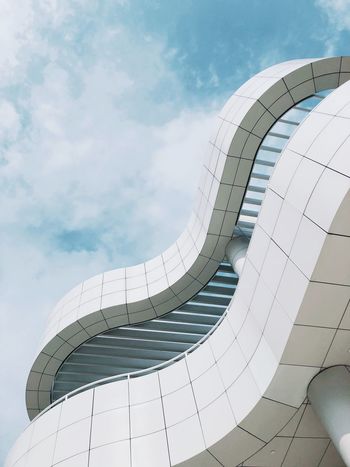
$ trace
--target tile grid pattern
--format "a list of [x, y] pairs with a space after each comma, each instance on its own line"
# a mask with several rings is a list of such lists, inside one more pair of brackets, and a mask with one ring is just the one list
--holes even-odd
[[[127, 324], [132, 312], [136, 322], [138, 314], [141, 320], [151, 319], [175, 308], [189, 298], [202, 287], [214, 273], [223, 257], [226, 244], [231, 236], [243, 195], [242, 181], [235, 185], [235, 174], [243, 172], [247, 182], [249, 175], [246, 160], [252, 161], [260, 143], [269, 128], [285, 110], [293, 106], [296, 100], [304, 98], [326, 87], [333, 87], [350, 76], [349, 60], [345, 57], [315, 61], [293, 61], [282, 67], [276, 66], [259, 74], [247, 82], [228, 102], [221, 115], [232, 123], [220, 121], [220, 127], [215, 138], [216, 150], [211, 153], [209, 162], [203, 169], [205, 183], [193, 215], [185, 232], [174, 245], [161, 255], [153, 260], [131, 268], [111, 271], [86, 281], [64, 297], [51, 317], [42, 349], [32, 367], [27, 386], [27, 407], [31, 419], [50, 402], [50, 390], [54, 374], [70, 352], [90, 337], [110, 328]], [[113, 298], [108, 303], [103, 301], [105, 284], [112, 281], [116, 291], [108, 294]], [[155, 284], [159, 285], [158, 294], [154, 288], [152, 297], [142, 298], [145, 288], [144, 284]], [[148, 276], [157, 269], [162, 276], [154, 282], [147, 280]], [[228, 168], [233, 160], [237, 161], [237, 171], [232, 174]], [[226, 174], [231, 175], [231, 192], [227, 191]], [[221, 211], [222, 201], [229, 210]], [[235, 200], [234, 206], [228, 206], [231, 198]], [[139, 286], [128, 290], [129, 286]]]
[[159, 370], [159, 364], [169, 364], [169, 360], [178, 359], [180, 354], [188, 350], [204, 338], [213, 327], [217, 324], [228, 305], [236, 288], [238, 277], [233, 271], [229, 262], [222, 262], [214, 276], [200, 292], [179, 308], [161, 317], [140, 324], [124, 326], [100, 334], [84, 343], [69, 355], [56, 374], [52, 391], [52, 402], [86, 384], [108, 377], [132, 372], [154, 367]]
[[[166, 427], [155, 432], [148, 424], [154, 424], [155, 420], [145, 417], [134, 418], [135, 428], [144, 434], [131, 440], [133, 446], [131, 464], [122, 455], [122, 446], [117, 440], [114, 444], [115, 451], [120, 453], [119, 459], [125, 459], [125, 466], [137, 467], [141, 465], [164, 466], [169, 465], [169, 457], [151, 459], [144, 455], [151, 443], [159, 455], [166, 450], [159, 434], [167, 429], [171, 465], [201, 466], [220, 465], [267, 465], [250, 456], [264, 456], [264, 448], [283, 436], [283, 427], [298, 409], [305, 396], [305, 385], [320, 368], [313, 360], [315, 350], [306, 345], [302, 352], [307, 362], [300, 362], [293, 336], [296, 327], [292, 323], [302, 324], [312, 316], [313, 307], [307, 302], [313, 284], [343, 284], [349, 278], [335, 276], [334, 266], [327, 263], [330, 251], [337, 259], [344, 251], [334, 250], [334, 237], [349, 238], [341, 234], [343, 216], [335, 214], [343, 207], [341, 195], [329, 209], [330, 226], [324, 227], [329, 234], [313, 247], [318, 248], [307, 264], [302, 263], [308, 238], [299, 227], [288, 259], [281, 249], [285, 236], [269, 241], [267, 253], [263, 261], [249, 248], [247, 261], [234, 299], [227, 317], [209, 340], [186, 358], [187, 369], [182, 378], [183, 388], [179, 389], [181, 361], [159, 372], [156, 383], [153, 374], [129, 380], [131, 395], [143, 395], [144, 400], [130, 400], [130, 411], [142, 412], [151, 401], [159, 400], [160, 394], [164, 394], [164, 402], [171, 397], [173, 401], [164, 404]], [[120, 389], [123, 382], [116, 382], [78, 395], [62, 404], [62, 413], [85, 417], [69, 426], [78, 425], [74, 431], [79, 434], [73, 453], [68, 451], [73, 447], [66, 442], [63, 459], [59, 450], [56, 459], [62, 467], [85, 466], [88, 449], [84, 435], [86, 414], [92, 413], [87, 400], [93, 392], [106, 402], [112, 404], [114, 392]], [[294, 447], [300, 442], [296, 431], [286, 438], [293, 438], [290, 448], [280, 445], [272, 455], [284, 455], [283, 465], [334, 466], [331, 462], [323, 463], [331, 446], [327, 439], [311, 451], [313, 458], [295, 464], [295, 458], [301, 450]], [[254, 232], [252, 244], [261, 244], [268, 230], [275, 227], [277, 215], [287, 201], [287, 195], [280, 203], [276, 203], [276, 196], [269, 190], [257, 225], [259, 233]], [[46, 451], [53, 453], [44, 442], [29, 450], [28, 433], [24, 432], [8, 463], [9, 466], [33, 466], [28, 460], [38, 450], [42, 460]], [[292, 159], [287, 147], [280, 161], [271, 185], [280, 177], [280, 186], [286, 187], [290, 171], [281, 171], [281, 166]], [[29, 426], [28, 432], [37, 430], [41, 421], [47, 424], [48, 417], [52, 416], [58, 405]], [[263, 306], [255, 310], [253, 303], [258, 292], [265, 295], [267, 315], [258, 315], [266, 311]], [[309, 129], [305, 122], [291, 140], [290, 147], [302, 140], [300, 133], [309, 134]], [[286, 331], [281, 343], [272, 339], [277, 333], [269, 333], [269, 325], [280, 331]], [[294, 301], [283, 287], [290, 283], [291, 278], [295, 279]], [[336, 301], [333, 305], [339, 316], [345, 307]], [[342, 174], [346, 169], [346, 158], [342, 157], [332, 163], [343, 164]], [[343, 100], [349, 97], [348, 88], [342, 86]], [[186, 396], [183, 389], [192, 386], [192, 397]], [[232, 412], [222, 402], [226, 393]], [[319, 323], [313, 323], [303, 327], [320, 328]], [[222, 375], [222, 380], [212, 377], [215, 372]], [[34, 464], [38, 467], [51, 465], [47, 462]], [[301, 246], [297, 241], [298, 235], [305, 240]], [[334, 103], [334, 99], [327, 98], [323, 104]], [[321, 187], [321, 176], [313, 185]], [[140, 453], [144, 453], [143, 464], [139, 464]], [[68, 428], [63, 427], [59, 432], [57, 445], [63, 431]], [[166, 386], [173, 388], [167, 395], [164, 391]], [[89, 467], [94, 465], [91, 450]], [[225, 380], [224, 388], [214, 388]], [[298, 248], [304, 248], [303, 255], [298, 255]], [[305, 436], [309, 446], [313, 437]], [[329, 150], [323, 143], [323, 154]], [[100, 452], [106, 450], [106, 446], [99, 446]], [[258, 323], [267, 323], [262, 330]], [[323, 198], [324, 189], [317, 194]], [[285, 320], [285, 325], [279, 321], [282, 316]], [[215, 457], [207, 456], [208, 449]], [[333, 142], [337, 139], [338, 131], [333, 137]], [[138, 422], [147, 426], [138, 428]], [[219, 433], [223, 426], [226, 433]], [[319, 215], [316, 209], [312, 217]], [[175, 416], [177, 423], [171, 424]], [[343, 209], [349, 209], [349, 202]], [[346, 257], [343, 262], [350, 264]], [[80, 409], [79, 402], [84, 401]], [[194, 393], [197, 406], [193, 400]], [[291, 305], [286, 307], [285, 301]], [[297, 184], [300, 189], [300, 179]]]
[[[215, 313], [211, 321], [213, 326], [219, 318], [217, 306], [225, 300], [225, 304], [222, 308], [221, 315], [232, 297], [234, 289], [223, 288], [221, 272], [229, 270], [233, 276], [232, 268], [230, 264], [221, 263], [218, 270], [208, 284], [196, 295], [178, 309], [169, 313], [165, 317], [158, 318], [139, 324], [122, 327], [101, 334], [83, 344], [70, 355], [57, 372], [53, 389], [54, 400], [86, 383], [113, 375], [128, 373], [154, 366], [157, 362], [150, 362], [146, 355], [150, 353], [148, 342], [144, 349], [140, 344], [140, 339], [147, 341], [155, 339], [155, 335], [153, 331], [157, 331], [156, 339], [162, 339], [162, 326], [164, 322], [165, 332], [173, 331], [175, 341], [175, 333], [181, 331], [185, 333], [196, 331], [194, 325], [198, 325], [198, 329], [204, 325], [209, 319], [208, 314]], [[330, 91], [326, 91], [312, 96], [294, 106], [275, 123], [265, 136], [256, 155], [247, 189], [244, 196], [236, 227], [237, 235], [251, 236], [267, 185], [271, 173], [279, 156], [295, 129], [306, 116]], [[167, 351], [166, 344], [162, 341], [158, 348], [156, 343], [152, 343], [152, 354], [154, 358], [169, 360], [174, 353], [172, 341]], [[112, 353], [112, 344], [118, 347], [117, 360], [109, 363]], [[103, 374], [99, 368], [98, 374], [94, 376], [94, 369], [98, 361], [106, 368]], [[130, 354], [131, 345], [136, 345], [136, 349]], [[212, 303], [216, 306], [213, 310], [209, 310]], [[192, 343], [187, 344], [187, 349], [195, 342], [191, 339]], [[185, 323], [179, 327], [182, 317]], [[208, 331], [208, 327], [202, 332], [202, 336]], [[258, 197], [253, 191], [258, 189]], [[190, 313], [191, 321], [187, 321]], [[186, 315], [181, 315], [183, 309]], [[202, 337], [198, 334], [197, 340]], [[125, 367], [129, 364], [130, 368]], [[122, 364], [121, 368], [117, 367]]]

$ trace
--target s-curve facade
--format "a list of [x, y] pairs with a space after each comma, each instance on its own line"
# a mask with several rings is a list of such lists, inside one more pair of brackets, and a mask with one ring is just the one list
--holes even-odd
[[83, 282], [64, 297], [49, 317], [46, 333], [29, 375], [26, 390], [27, 411], [31, 421], [10, 452], [5, 467], [232, 467], [236, 466], [331, 467], [350, 465], [350, 249], [350, 56], [292, 61], [276, 65], [254, 76], [231, 97], [219, 115], [203, 169], [196, 205], [187, 227], [176, 243], [155, 259], [133, 267], [109, 271]]

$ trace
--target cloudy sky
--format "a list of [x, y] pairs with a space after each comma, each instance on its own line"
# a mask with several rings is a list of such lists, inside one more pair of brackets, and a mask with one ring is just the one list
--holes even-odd
[[104, 270], [138, 263], [160, 252], [174, 241], [186, 223], [214, 116], [232, 92], [254, 73], [271, 64], [292, 58], [350, 54], [350, 0], [0, 0], [0, 287], [1, 315], [0, 460], [1, 466], [9, 447], [27, 422], [24, 404], [25, 381], [48, 313], [58, 299], [76, 283]]

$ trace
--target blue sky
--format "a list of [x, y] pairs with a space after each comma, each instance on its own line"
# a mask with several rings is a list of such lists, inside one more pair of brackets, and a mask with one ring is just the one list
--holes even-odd
[[350, 36], [350, 0], [181, 0], [15, 0], [0, 0], [0, 237], [1, 339], [3, 351], [0, 357], [3, 380], [1, 387], [0, 463], [14, 440], [26, 423], [24, 400], [25, 381], [50, 308], [68, 289], [89, 276], [114, 267], [136, 264], [160, 252], [174, 240], [186, 223], [215, 114], [234, 90], [254, 73], [276, 62], [302, 57], [349, 54]]

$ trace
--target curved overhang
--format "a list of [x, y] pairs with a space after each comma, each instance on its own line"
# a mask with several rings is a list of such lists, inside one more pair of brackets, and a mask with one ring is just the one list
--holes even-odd
[[[210, 143], [208, 160], [203, 169], [197, 204], [187, 227], [175, 244], [155, 259], [134, 267], [110, 271], [85, 281], [66, 295], [59, 303], [50, 317], [46, 335], [28, 378], [27, 391], [27, 408], [31, 419], [49, 405], [51, 385], [56, 371], [71, 352], [89, 338], [109, 329], [154, 318], [173, 310], [191, 297], [207, 283], [224, 257], [226, 244], [230, 241], [256, 153], [265, 134], [278, 118], [297, 102], [322, 89], [337, 87], [350, 78], [350, 58], [331, 58], [317, 60], [297, 60], [274, 66], [253, 77], [234, 94], [225, 106], [218, 119], [217, 129]], [[231, 307], [235, 307], [234, 316], [229, 315], [212, 336], [219, 336], [227, 327], [231, 318], [238, 327], [240, 316], [240, 302], [249, 283], [243, 278], [250, 266], [250, 258], [256, 248], [258, 233], [254, 233], [239, 288], [240, 292], [233, 301]], [[264, 202], [263, 213], [271, 209], [270, 200], [274, 197], [269, 191]], [[298, 139], [299, 130], [291, 142]], [[260, 247], [260, 255], [267, 250]], [[270, 271], [273, 277], [279, 271]], [[262, 212], [258, 220], [265, 219]], [[276, 204], [271, 211], [276, 212]]]
[[66, 395], [72, 396], [72, 391], [86, 389], [86, 384], [101, 384], [101, 380], [110, 377], [126, 378], [130, 374], [134, 377], [136, 372], [140, 376], [151, 371], [156, 371], [184, 357], [184, 353], [191, 352], [213, 332], [224, 314], [236, 288], [238, 277], [241, 273], [248, 245], [262, 204], [269, 180], [282, 151], [287, 144], [291, 136], [313, 108], [321, 102], [332, 90], [324, 90], [312, 95], [293, 106], [276, 121], [264, 137], [256, 155], [234, 231], [234, 237], [226, 247], [226, 261], [221, 262], [218, 269], [204, 288], [178, 308], [162, 316], [140, 323], [123, 326], [106, 331], [90, 339], [82, 344], [70, 354], [57, 371], [51, 393], [51, 401], [54, 402]]

